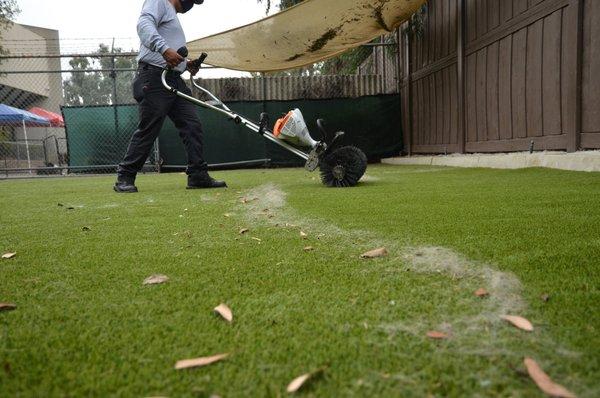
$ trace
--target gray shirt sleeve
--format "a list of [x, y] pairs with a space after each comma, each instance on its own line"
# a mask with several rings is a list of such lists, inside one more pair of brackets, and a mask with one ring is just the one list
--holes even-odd
[[169, 48], [164, 38], [159, 34], [157, 29], [165, 16], [166, 12], [164, 0], [146, 0], [143, 6], [141, 14], [138, 21], [137, 27], [138, 35], [141, 41], [142, 45], [153, 51], [162, 54]]

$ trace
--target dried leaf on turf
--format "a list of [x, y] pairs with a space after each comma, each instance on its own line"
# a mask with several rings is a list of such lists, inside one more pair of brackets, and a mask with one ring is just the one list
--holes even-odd
[[290, 382], [285, 390], [289, 393], [294, 393], [300, 390], [306, 383], [308, 381], [323, 373], [326, 368], [321, 368], [311, 373], [307, 373], [297, 377]]
[[226, 218], [230, 218], [231, 216], [231, 214], [227, 213], [225, 213], [224, 216]]
[[145, 279], [143, 283], [144, 285], [148, 285], [161, 284], [166, 282], [170, 279], [165, 275], [157, 274], [158, 275], [153, 275]]
[[218, 306], [214, 308], [214, 312], [219, 315], [224, 319], [229, 322], [233, 322], [233, 315], [231, 310], [227, 305], [222, 303]]
[[480, 297], [485, 297], [489, 296], [489, 292], [485, 289], [483, 288], [479, 288], [474, 292], [475, 296]]
[[529, 332], [533, 331], [533, 326], [530, 321], [522, 317], [513, 315], [503, 315], [505, 316], [501, 316], [501, 318], [509, 322], [518, 328]]
[[364, 259], [382, 257], [387, 255], [388, 253], [387, 249], [385, 247], [381, 247], [367, 252], [362, 254], [360, 257]]
[[10, 259], [16, 256], [17, 253], [15, 252], [11, 252], [13, 253], [6, 253], [2, 255], [2, 259]]
[[259, 238], [254, 237], [250, 238], [258, 242], [262, 242], [263, 241]]
[[300, 236], [304, 239], [306, 239], [308, 236], [305, 232], [301, 231], [300, 232]]
[[555, 383], [551, 379], [539, 366], [532, 358], [525, 357], [524, 364], [531, 378], [542, 391], [552, 397], [574, 398], [577, 396], [560, 385]]
[[248, 228], [242, 228], [241, 230], [240, 228], [239, 234], [243, 235], [244, 234], [250, 231]]
[[437, 331], [430, 331], [426, 333], [427, 337], [434, 339], [447, 339], [448, 337], [449, 336], [445, 333]]
[[550, 295], [548, 294], [544, 294], [541, 296], [541, 300], [545, 302], [548, 302], [550, 298]]
[[179, 370], [181, 369], [185, 369], [197, 367], [201, 367], [209, 365], [222, 360], [230, 355], [226, 353], [207, 357], [203, 357], [199, 358], [182, 360], [178, 361], [175, 365], [175, 369]]
[[307, 252], [312, 251], [315, 249], [311, 246], [305, 246], [303, 250]]
[[16, 309], [16, 305], [11, 303], [0, 303], [0, 312], [5, 311], [9, 311], [14, 310]]

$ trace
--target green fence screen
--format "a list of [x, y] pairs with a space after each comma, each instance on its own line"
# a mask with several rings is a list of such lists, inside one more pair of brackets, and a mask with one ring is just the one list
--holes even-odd
[[[335, 99], [255, 102], [234, 102], [227, 104], [233, 110], [255, 121], [261, 112], [266, 111], [271, 117], [271, 127], [277, 118], [296, 107], [301, 109], [313, 137], [318, 140], [320, 136], [316, 126], [316, 119], [324, 118], [329, 131], [345, 131], [344, 143], [359, 146], [371, 160], [398, 154], [402, 148], [401, 135], [400, 100], [398, 95], [381, 95], [368, 97]], [[138, 117], [137, 105], [121, 105], [116, 107], [108, 106], [84, 107], [62, 107], [67, 133], [69, 167], [80, 167], [118, 164], [125, 152], [130, 138], [137, 125]], [[273, 166], [295, 166], [304, 164], [301, 159], [243, 127], [234, 123], [219, 113], [198, 107], [198, 112], [204, 128], [205, 157], [209, 165], [260, 159], [270, 159]], [[167, 119], [159, 138], [159, 152], [164, 165], [186, 165], [183, 145], [173, 124]], [[154, 152], [150, 159], [151, 164], [156, 161]]]

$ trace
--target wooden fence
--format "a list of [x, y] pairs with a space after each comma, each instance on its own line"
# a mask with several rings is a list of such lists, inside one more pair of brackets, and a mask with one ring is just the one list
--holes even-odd
[[400, 46], [403, 59], [401, 72], [404, 142], [407, 153], [496, 152], [551, 149], [572, 151], [600, 147], [600, 0], [429, 0], [422, 34], [402, 35]]
[[213, 93], [223, 101], [256, 101], [310, 99], [345, 98], [352, 98], [382, 94], [398, 93], [398, 85], [393, 74], [392, 82], [384, 80], [382, 75], [328, 75], [306, 76], [282, 76], [250, 78], [237, 78], [203, 79], [198, 80], [199, 84]]

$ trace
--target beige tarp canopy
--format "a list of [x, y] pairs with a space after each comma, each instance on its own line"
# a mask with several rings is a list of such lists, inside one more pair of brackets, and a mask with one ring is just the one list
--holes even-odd
[[254, 23], [188, 43], [190, 58], [197, 57], [202, 51], [210, 54], [206, 62], [210, 65], [244, 71], [275, 71], [295, 68], [311, 64], [331, 57], [392, 31], [409, 18], [426, 0], [306, 0], [298, 5]]

